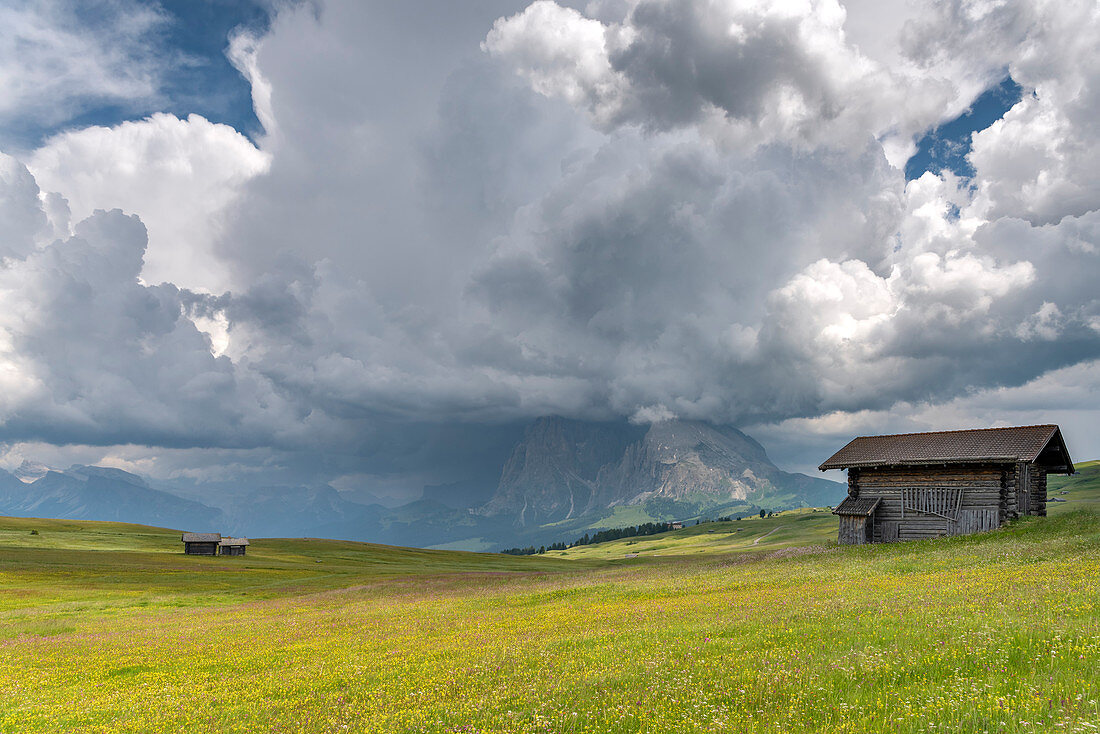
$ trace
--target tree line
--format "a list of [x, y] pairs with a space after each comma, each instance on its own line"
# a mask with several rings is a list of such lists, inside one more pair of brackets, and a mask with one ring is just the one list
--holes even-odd
[[572, 543], [557, 542], [547, 546], [516, 548], [503, 549], [502, 553], [513, 555], [531, 555], [544, 553], [548, 550], [565, 550], [579, 546], [609, 541], [629, 537], [659, 534], [670, 530], [670, 523], [660, 522], [649, 522], [634, 526], [601, 530], [591, 534], [586, 534]]
[[[550, 545], [519, 547], [504, 549], [500, 553], [519, 556], [542, 554], [548, 551], [565, 550], [579, 546], [598, 543], [630, 537], [652, 535], [667, 532], [671, 529], [671, 523], [665, 522], [650, 522], [633, 526], [600, 530], [591, 535], [587, 533], [572, 543], [556, 542]], [[730, 516], [716, 518], [711, 521], [722, 522], [739, 521], [743, 518], [739, 515], [734, 518]], [[760, 509], [758, 514], [760, 518], [770, 517], [773, 513]], [[697, 525], [708, 520], [695, 520]]]

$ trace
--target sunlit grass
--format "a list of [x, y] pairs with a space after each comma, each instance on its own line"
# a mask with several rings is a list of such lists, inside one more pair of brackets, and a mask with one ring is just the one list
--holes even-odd
[[[1028, 521], [975, 537], [841, 549], [824, 541], [807, 550], [781, 538], [782, 532], [817, 534], [829, 521], [826, 512], [748, 521], [730, 544], [740, 547], [776, 527], [798, 523], [765, 538], [753, 551], [583, 562], [408, 550], [339, 542], [259, 541], [244, 559], [195, 559], [178, 554], [178, 535], [162, 533], [169, 546], [149, 548], [158, 532], [135, 528], [140, 549], [121, 554], [67, 550], [59, 537], [52, 548], [27, 548], [5, 541], [0, 552], [0, 730], [7, 732], [173, 732], [214, 729], [227, 732], [935, 732], [1094, 731], [1100, 719], [1100, 516], [1081, 512]], [[124, 546], [128, 528], [119, 526], [113, 543]]]
[[640, 557], [724, 553], [735, 551], [767, 552], [794, 545], [827, 544], [835, 542], [837, 531], [837, 519], [825, 508], [806, 508], [781, 512], [765, 518], [752, 515], [728, 522], [707, 522], [656, 535], [627, 538], [593, 545], [577, 546], [564, 551], [548, 551], [545, 556], [572, 559], [614, 559], [636, 554]]
[[1048, 497], [1067, 500], [1064, 502], [1048, 502], [1048, 515], [1056, 515], [1084, 508], [1100, 511], [1100, 460], [1075, 464], [1076, 473], [1068, 477], [1052, 475], [1048, 478]]

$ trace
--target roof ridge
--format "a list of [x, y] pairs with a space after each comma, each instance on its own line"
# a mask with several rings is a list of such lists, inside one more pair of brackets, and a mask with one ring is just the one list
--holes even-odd
[[923, 431], [903, 433], [887, 434], [878, 434], [858, 436], [851, 440], [855, 441], [862, 438], [891, 438], [905, 436], [913, 436], [936, 435], [958, 433], [968, 433], [994, 431], [1017, 430], [1040, 428], [1051, 428], [1057, 430], [1058, 424], [1032, 424], [1034, 425], [1010, 426], [1004, 426], [984, 428], [954, 429], [935, 431]]
[[1051, 470], [1069, 467], [1070, 460], [1057, 424], [1046, 423], [1024, 426], [1002, 426], [990, 428], [975, 428], [946, 431], [932, 431], [856, 437], [818, 467], [822, 470], [853, 467], [917, 465], [944, 463], [1025, 461], [1034, 462], [1051, 444], [1057, 444], [1056, 450], [1046, 458]]

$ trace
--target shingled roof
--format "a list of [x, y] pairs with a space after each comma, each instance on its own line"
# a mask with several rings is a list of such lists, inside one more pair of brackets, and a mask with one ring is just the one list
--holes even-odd
[[1046, 466], [1049, 471], [1073, 474], [1073, 465], [1057, 425], [1050, 424], [1030, 426], [857, 437], [819, 466], [821, 470], [865, 467], [992, 462], [1036, 462]]
[[874, 513], [881, 501], [882, 497], [854, 498], [850, 496], [846, 498], [834, 509], [832, 514], [851, 516], [860, 516], [867, 517]]
[[181, 540], [185, 543], [218, 542], [222, 539], [220, 533], [196, 533], [186, 532], [182, 534]]

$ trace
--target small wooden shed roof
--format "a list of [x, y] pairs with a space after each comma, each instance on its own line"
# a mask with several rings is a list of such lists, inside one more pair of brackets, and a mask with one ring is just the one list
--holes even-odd
[[872, 515], [880, 503], [882, 498], [880, 497], [859, 498], [847, 497], [833, 510], [833, 514], [849, 516], [866, 517]]
[[248, 546], [250, 541], [246, 538], [222, 538], [219, 543], [220, 546]]
[[185, 543], [195, 543], [218, 542], [222, 539], [220, 533], [196, 533], [184, 532], [181, 539]]
[[1043, 425], [856, 437], [820, 466], [819, 470], [871, 467], [993, 462], [997, 463], [1034, 462], [1044, 466], [1051, 472], [1073, 474], [1073, 465], [1057, 425]]

